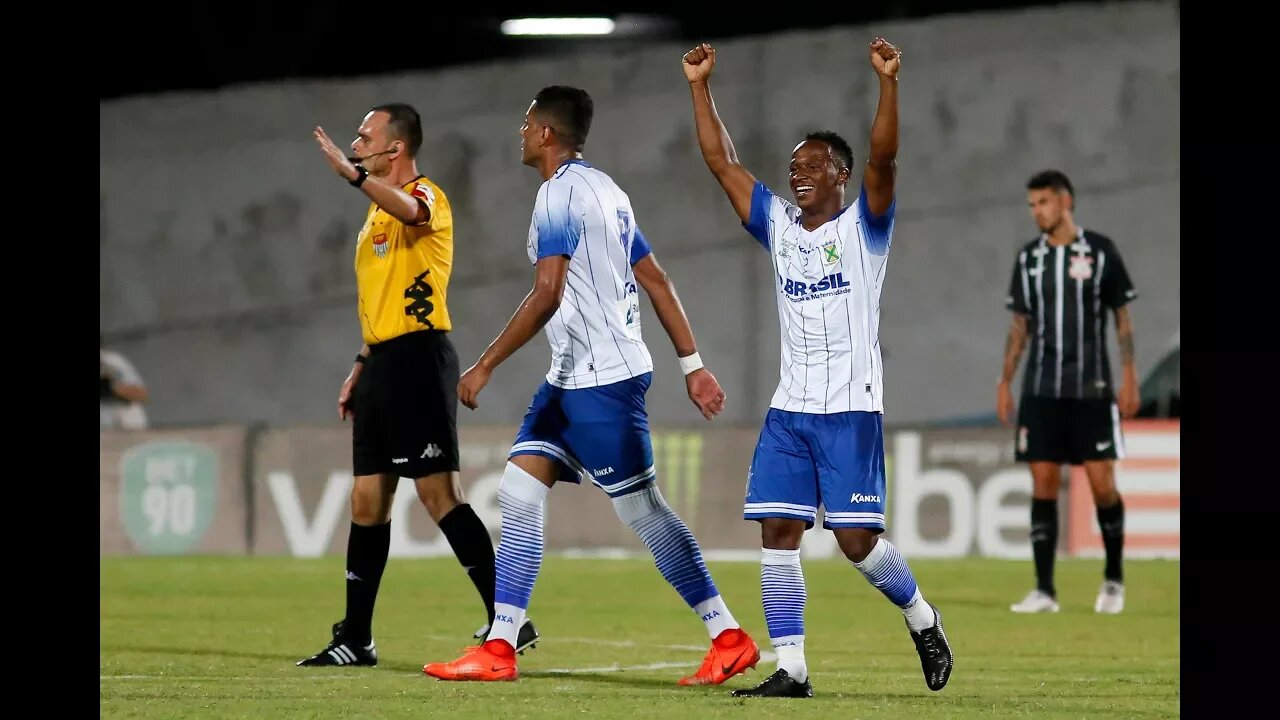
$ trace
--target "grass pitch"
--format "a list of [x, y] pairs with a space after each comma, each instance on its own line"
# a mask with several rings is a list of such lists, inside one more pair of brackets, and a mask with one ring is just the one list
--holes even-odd
[[[845, 561], [807, 561], [806, 653], [816, 697], [808, 700], [734, 699], [728, 690], [754, 685], [774, 669], [770, 652], [755, 670], [717, 687], [678, 687], [677, 678], [696, 669], [709, 643], [702, 625], [647, 559], [623, 560], [548, 558], [534, 592], [531, 613], [544, 641], [520, 660], [521, 679], [513, 683], [443, 683], [422, 675], [424, 662], [455, 659], [484, 619], [475, 591], [453, 557], [388, 562], [373, 625], [381, 663], [375, 668], [298, 668], [294, 663], [327, 645], [330, 625], [344, 613], [343, 558], [101, 558], [100, 711], [104, 718], [570, 718], [823, 718], [1018, 718], [1175, 717], [1179, 715], [1179, 564], [1175, 561], [1131, 561], [1126, 564], [1127, 608], [1120, 616], [1097, 616], [1091, 609], [1101, 578], [1101, 561], [1059, 560], [1057, 576], [1061, 614], [1017, 616], [1007, 609], [1033, 585], [1031, 561], [965, 560], [908, 560], [926, 597], [941, 609], [957, 662], [948, 687], [937, 693], [928, 691], [901, 614]], [[753, 563], [711, 562], [709, 566], [733, 614], [766, 652], [770, 650], [759, 597], [759, 566]]]

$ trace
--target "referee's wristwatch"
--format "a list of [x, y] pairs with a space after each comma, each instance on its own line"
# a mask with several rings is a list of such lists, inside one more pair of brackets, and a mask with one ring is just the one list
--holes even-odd
[[357, 178], [347, 181], [354, 187], [359, 188], [365, 181], [368, 178], [369, 174], [368, 170], [360, 164], [354, 166], [358, 173]]

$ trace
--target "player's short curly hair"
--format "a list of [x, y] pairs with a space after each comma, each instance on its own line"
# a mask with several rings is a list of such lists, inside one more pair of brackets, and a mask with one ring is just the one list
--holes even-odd
[[853, 162], [853, 152], [848, 142], [835, 132], [823, 130], [806, 133], [805, 140], [813, 140], [827, 143], [831, 148], [833, 157], [837, 162], [837, 169], [852, 170]]
[[592, 98], [584, 89], [567, 86], [556, 85], [542, 88], [535, 97], [536, 112], [548, 120], [555, 131], [559, 133], [565, 145], [576, 151], [580, 151], [585, 144], [591, 125], [594, 111]]
[[1026, 186], [1027, 190], [1052, 189], [1058, 192], [1065, 192], [1074, 198], [1074, 191], [1071, 182], [1065, 174], [1055, 169], [1048, 169], [1036, 173], [1029, 180]]

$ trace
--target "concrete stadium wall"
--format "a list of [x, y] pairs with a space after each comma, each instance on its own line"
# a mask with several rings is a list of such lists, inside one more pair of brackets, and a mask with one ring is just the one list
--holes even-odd
[[[310, 136], [317, 123], [345, 145], [369, 105], [404, 100], [421, 110], [426, 135], [418, 166], [451, 196], [456, 222], [456, 266], [448, 295], [464, 369], [499, 331], [532, 282], [523, 246], [538, 177], [517, 162], [517, 127], [534, 92], [545, 84], [576, 84], [592, 92], [597, 110], [586, 156], [626, 188], [659, 259], [675, 280], [705, 358], [730, 395], [725, 421], [755, 424], [763, 415], [778, 377], [778, 329], [766, 257], [744, 231], [698, 153], [686, 84], [678, 66], [683, 45], [668, 43], [627, 50], [338, 81], [281, 83], [111, 101], [100, 104], [101, 328], [110, 345], [134, 360], [150, 387], [152, 425], [260, 421], [281, 424], [336, 422], [334, 398], [361, 340], [354, 308], [353, 247], [367, 202], [332, 174]], [[880, 33], [903, 48], [897, 230], [883, 300], [881, 331], [889, 421], [914, 422], [991, 410], [1008, 319], [1003, 302], [1016, 249], [1034, 235], [1022, 188], [1030, 173], [1051, 165], [1067, 172], [1078, 187], [1078, 220], [1117, 241], [1142, 296], [1134, 306], [1140, 372], [1150, 367], [1178, 327], [1180, 298], [1179, 15], [1176, 4], [1137, 2], [939, 17], [920, 21], [720, 41], [713, 88], [719, 109], [746, 166], [770, 186], [783, 186], [789, 150], [808, 128], [834, 128], [850, 140], [861, 164], [878, 94], [865, 43]], [[500, 369], [464, 423], [508, 423], [520, 415], [549, 361], [541, 335]], [[645, 301], [646, 335], [657, 365], [649, 406], [654, 423], [672, 426], [701, 422], [685, 395], [674, 353]]]

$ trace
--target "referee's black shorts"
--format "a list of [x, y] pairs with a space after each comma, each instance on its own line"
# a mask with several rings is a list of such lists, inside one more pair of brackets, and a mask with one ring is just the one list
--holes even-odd
[[423, 330], [408, 333], [370, 347], [370, 354], [353, 390], [350, 407], [353, 411], [353, 474], [358, 476], [388, 473], [414, 479], [436, 473], [460, 470], [456, 421], [459, 364], [457, 354], [446, 333], [441, 331]]
[[1115, 402], [1111, 399], [1022, 396], [1018, 411], [1018, 426], [1016, 440], [1016, 460], [1022, 462], [1051, 462], [1062, 464], [1080, 465], [1085, 461], [1123, 459], [1124, 447], [1119, 415]]

